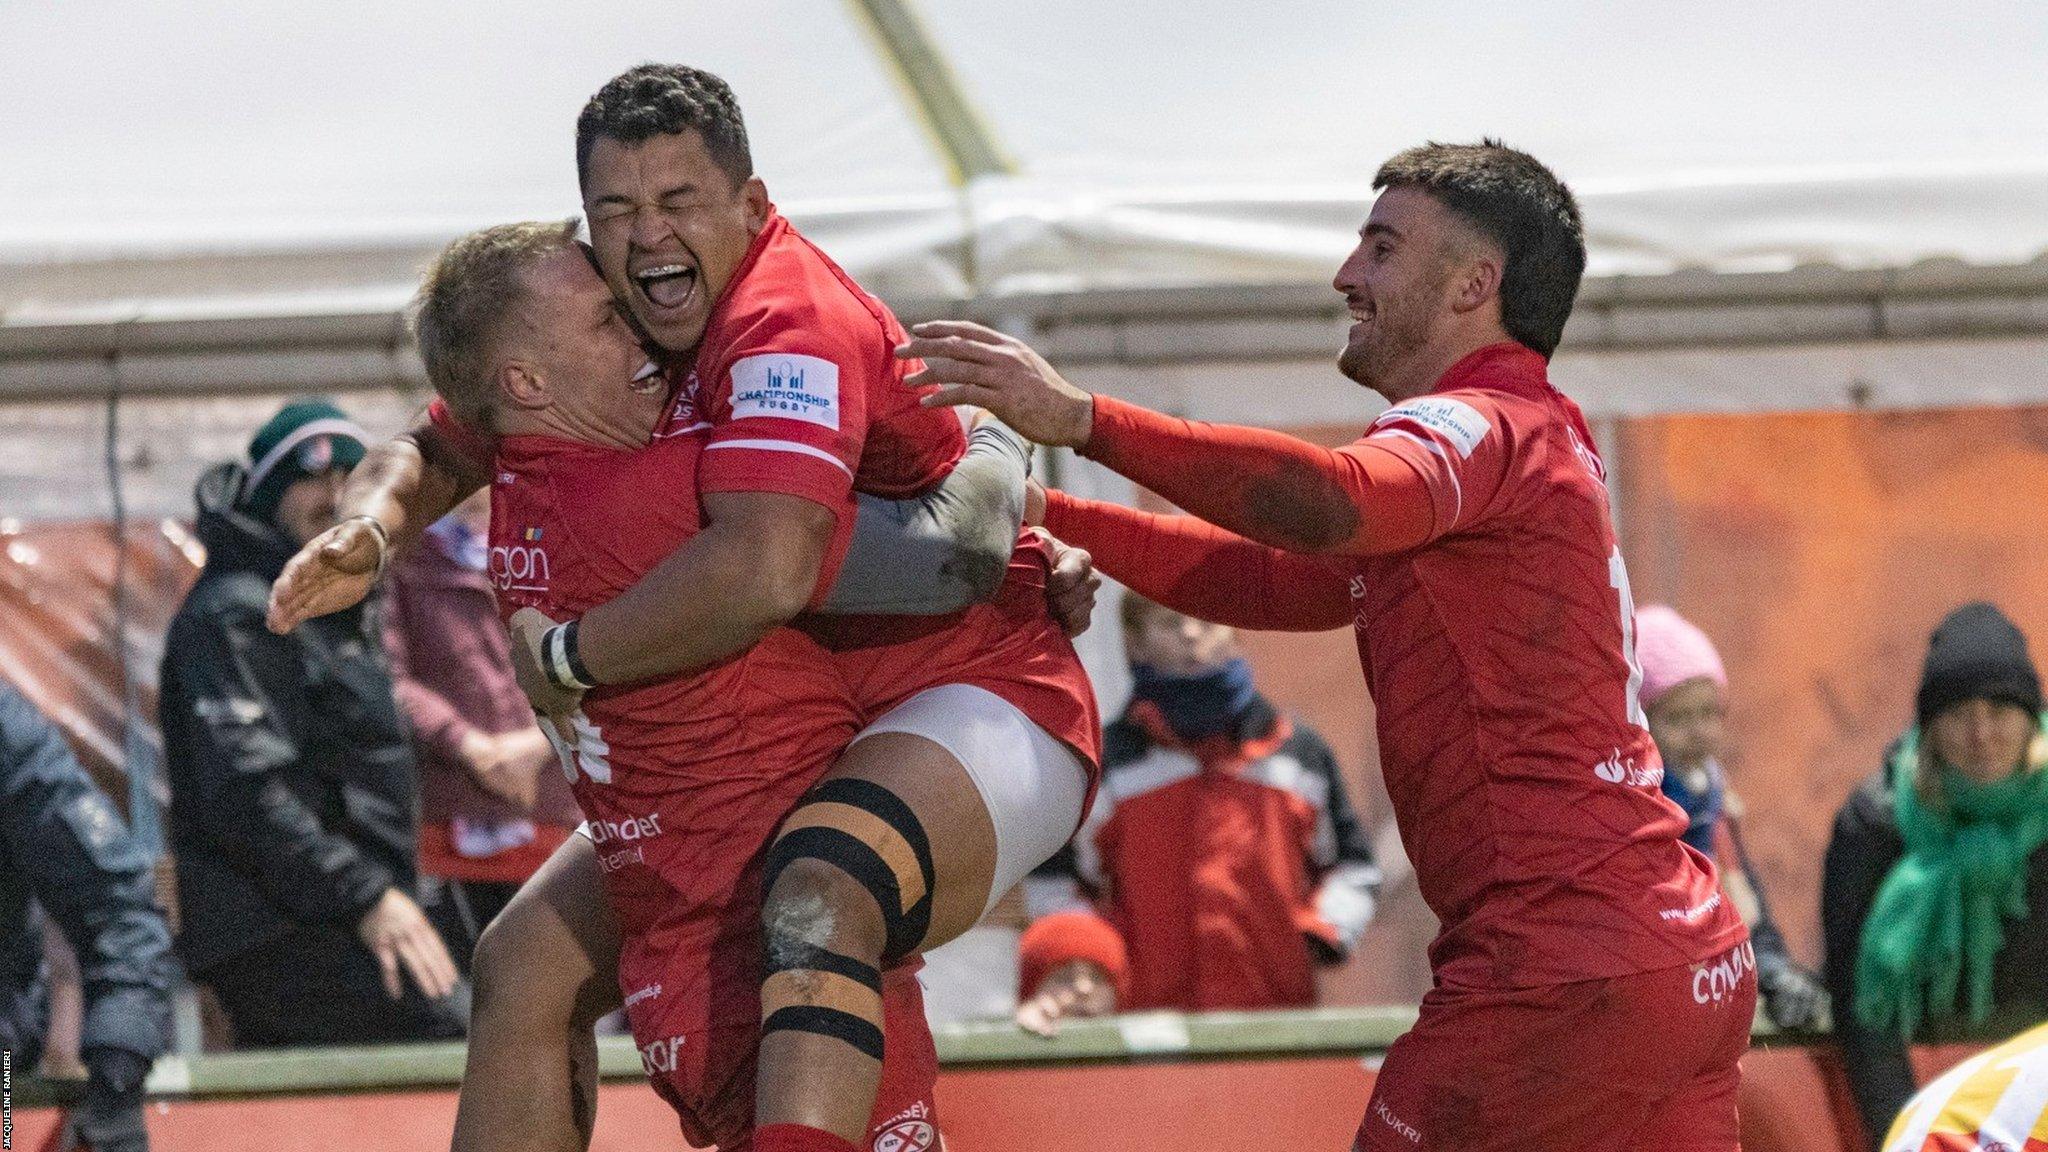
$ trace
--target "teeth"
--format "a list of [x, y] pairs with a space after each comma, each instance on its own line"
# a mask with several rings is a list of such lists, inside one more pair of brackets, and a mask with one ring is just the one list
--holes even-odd
[[659, 365], [650, 360], [642, 368], [638, 370], [632, 378], [633, 383], [642, 382], [658, 375], [660, 371]]
[[644, 282], [683, 274], [693, 271], [686, 266], [671, 264], [643, 269], [636, 273], [636, 278]]

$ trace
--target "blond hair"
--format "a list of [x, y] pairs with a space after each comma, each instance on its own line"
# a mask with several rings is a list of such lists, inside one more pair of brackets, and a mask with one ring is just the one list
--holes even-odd
[[538, 260], [575, 247], [580, 221], [573, 217], [561, 221], [525, 222], [493, 226], [460, 237], [441, 251], [429, 268], [413, 302], [412, 326], [430, 383], [458, 419], [481, 430], [493, 430], [495, 344], [507, 317], [526, 295], [524, 272]]

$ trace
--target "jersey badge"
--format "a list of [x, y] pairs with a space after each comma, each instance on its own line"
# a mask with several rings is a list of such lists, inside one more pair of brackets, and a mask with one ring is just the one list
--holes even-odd
[[668, 438], [706, 429], [712, 425], [700, 418], [698, 407], [699, 377], [692, 367], [676, 391], [666, 423], [653, 435], [655, 439]]
[[1406, 401], [1390, 408], [1374, 421], [1373, 427], [1377, 429], [1396, 423], [1405, 423], [1419, 427], [1431, 433], [1454, 450], [1462, 460], [1468, 458], [1490, 429], [1488, 421], [1476, 408], [1460, 400], [1441, 396], [1426, 396]]
[[765, 417], [803, 421], [835, 430], [840, 428], [839, 367], [832, 361], [808, 355], [773, 353], [742, 358], [732, 365], [731, 418]]

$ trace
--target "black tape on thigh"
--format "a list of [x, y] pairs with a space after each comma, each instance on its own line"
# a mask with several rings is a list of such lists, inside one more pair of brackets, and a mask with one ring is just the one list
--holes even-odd
[[866, 888], [876, 900], [884, 919], [887, 941], [881, 958], [885, 967], [902, 959], [920, 946], [930, 927], [935, 872], [928, 838], [911, 809], [890, 791], [869, 781], [845, 778], [825, 782], [812, 790], [798, 806], [798, 810], [815, 803], [841, 803], [864, 810], [890, 826], [912, 849], [924, 880], [924, 895], [907, 909], [902, 906], [900, 886], [893, 870], [877, 851], [852, 834], [826, 825], [812, 825], [785, 832], [772, 846], [765, 864], [764, 894], [771, 892], [780, 873], [795, 859], [807, 857], [832, 865]]
[[883, 1030], [876, 1024], [840, 1010], [815, 1006], [791, 1006], [776, 1010], [763, 1022], [763, 1035], [778, 1031], [806, 1032], [838, 1039], [871, 1058], [880, 1061], [886, 1056]]

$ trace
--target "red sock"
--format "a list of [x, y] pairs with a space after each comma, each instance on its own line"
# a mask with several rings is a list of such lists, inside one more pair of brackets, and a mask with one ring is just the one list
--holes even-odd
[[752, 1145], [753, 1152], [860, 1152], [856, 1145], [830, 1132], [800, 1124], [779, 1123], [756, 1127]]

